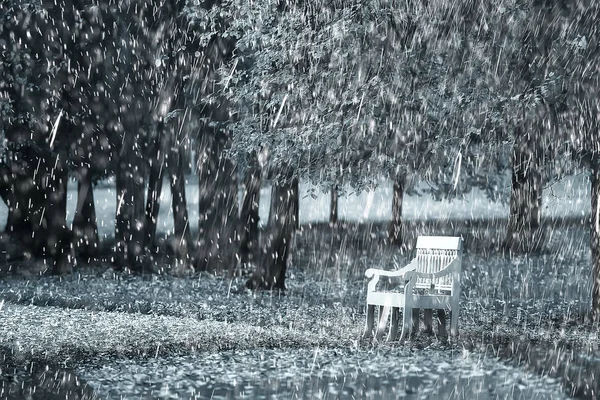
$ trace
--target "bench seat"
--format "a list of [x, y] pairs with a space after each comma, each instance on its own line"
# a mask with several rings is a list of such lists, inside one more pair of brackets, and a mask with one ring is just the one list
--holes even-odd
[[[451, 311], [451, 334], [455, 336], [458, 332], [458, 324], [462, 254], [462, 242], [460, 237], [421, 236], [417, 239], [416, 256], [405, 268], [394, 271], [388, 271], [376, 269], [369, 269], [364, 273], [370, 279], [367, 292], [367, 318], [365, 332], [365, 336], [372, 335], [375, 319], [375, 309], [379, 307], [379, 320], [376, 337], [380, 338], [391, 316], [391, 324], [387, 340], [396, 340], [400, 311], [403, 315], [402, 331], [399, 339], [405, 338], [416, 325], [418, 330], [418, 313], [420, 309], [425, 309], [425, 324], [427, 329], [431, 331], [432, 310], [438, 310], [438, 317], [443, 316], [443, 326], [445, 330], [445, 311]], [[381, 277], [386, 277], [393, 281], [401, 281], [393, 290], [383, 291], [376, 289]]]

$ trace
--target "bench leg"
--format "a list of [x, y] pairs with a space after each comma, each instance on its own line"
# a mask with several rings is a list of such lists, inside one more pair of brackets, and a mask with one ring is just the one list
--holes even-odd
[[414, 308], [412, 311], [412, 320], [411, 335], [414, 336], [418, 334], [420, 327], [420, 313], [421, 309], [419, 308]]
[[424, 319], [425, 333], [430, 334], [434, 333], [433, 332], [433, 327], [432, 323], [433, 319], [433, 310], [431, 309], [425, 309], [424, 312]]
[[371, 335], [373, 330], [374, 324], [375, 310], [375, 306], [373, 305], [367, 305], [367, 310], [366, 325], [365, 330], [363, 334], [363, 338], [365, 338]]
[[383, 335], [383, 333], [386, 327], [390, 314], [390, 308], [392, 307], [386, 306], [380, 306], [379, 319], [379, 321], [376, 335], [376, 339], [379, 340]]
[[446, 321], [446, 311], [443, 309], [438, 309], [437, 311], [438, 327], [438, 335], [442, 337], [443, 337], [447, 336]]
[[459, 312], [458, 307], [456, 307], [451, 310], [451, 323], [450, 327], [451, 335], [456, 337], [457, 335], [458, 337], [458, 324]]
[[389, 334], [387, 340], [389, 341], [393, 341], [395, 340], [398, 333], [399, 317], [400, 311], [398, 307], [393, 307], [392, 310], [391, 320], [391, 324]]
[[408, 337], [411, 326], [412, 308], [404, 307], [403, 312], [403, 322], [402, 331], [399, 340], [402, 340]]

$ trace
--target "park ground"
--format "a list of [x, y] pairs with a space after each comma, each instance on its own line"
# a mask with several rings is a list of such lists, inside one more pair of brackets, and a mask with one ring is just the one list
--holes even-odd
[[[435, 202], [427, 196], [407, 198], [404, 206], [405, 230], [409, 250], [401, 251], [385, 242], [385, 228], [391, 206], [390, 188], [386, 185], [359, 196], [351, 194], [340, 200], [340, 218], [347, 222], [336, 228], [327, 226], [328, 196], [320, 193], [300, 199], [301, 229], [296, 236], [285, 293], [240, 291], [244, 281], [206, 274], [185, 277], [116, 273], [104, 263], [79, 267], [67, 277], [39, 276], [44, 264], [15, 262], [3, 267], [0, 282], [0, 398], [222, 398], [481, 398], [559, 399], [570, 396], [596, 398], [600, 384], [594, 377], [600, 370], [598, 329], [584, 318], [589, 298], [590, 263], [588, 222], [589, 198], [586, 179], [578, 176], [547, 189], [544, 194], [545, 250], [534, 256], [507, 257], [498, 251], [508, 212], [507, 204], [491, 203], [477, 192], [455, 202]], [[366, 284], [363, 274], [368, 267], [388, 268], [407, 262], [417, 234], [463, 235], [465, 246], [459, 339], [421, 334], [407, 342], [377, 343], [362, 338]], [[110, 240], [114, 218], [114, 189], [108, 184], [95, 190], [101, 236]], [[192, 230], [197, 213], [195, 184], [187, 187]], [[168, 208], [163, 206], [158, 228], [167, 234], [170, 230]], [[266, 220], [268, 203], [266, 189], [261, 205], [261, 220]], [[3, 247], [11, 247], [6, 238], [2, 238]]]

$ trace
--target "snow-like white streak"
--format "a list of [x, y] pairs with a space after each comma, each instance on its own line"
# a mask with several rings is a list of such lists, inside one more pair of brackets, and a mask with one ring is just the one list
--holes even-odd
[[457, 159], [455, 163], [455, 177], [454, 182], [453, 189], [456, 190], [458, 183], [460, 172], [462, 160], [462, 155], [460, 151], [457, 156]]
[[181, 246], [183, 243], [185, 237], [185, 233], [188, 227], [189, 220], [190, 219], [186, 220], [183, 232], [181, 236], [179, 245]]
[[51, 132], [50, 145], [51, 150], [52, 148], [54, 143], [58, 128], [59, 124], [63, 114], [63, 110], [60, 110], [59, 114], [56, 119]]
[[39, 170], [41, 163], [41, 159], [42, 158], [38, 159], [38, 163], [35, 170], [34, 169], [33, 179], [35, 180], [39, 171]]
[[52, 180], [54, 177], [55, 170], [56, 170], [58, 165], [60, 156], [58, 154], [55, 161], [55, 164], [52, 169], [51, 171], [51, 175], [50, 176]]
[[600, 201], [596, 201], [596, 233], [600, 232]]
[[362, 107], [364, 99], [365, 93], [363, 92], [359, 106], [356, 118], [356, 123], [358, 123], [360, 116], [360, 114]]
[[122, 191], [121, 193], [117, 207], [116, 215], [118, 215], [120, 214], [120, 210], [124, 199], [125, 191]]
[[233, 75], [238, 63], [238, 59], [236, 59], [229, 75], [225, 84], [224, 89], [227, 89], [228, 86], [233, 76]]
[[286, 94], [283, 99], [282, 103], [279, 109], [275, 119], [273, 123], [272, 128], [275, 128], [277, 124], [284, 106], [288, 96], [288, 94]]
[[179, 131], [177, 137], [182, 137], [180, 136], [183, 129], [184, 123], [188, 113], [189, 109], [190, 108], [186, 108], [182, 119], [181, 122]]
[[310, 373], [311, 375], [313, 371], [316, 364], [316, 360], [319, 352], [319, 348], [318, 346], [315, 350], [312, 365], [311, 363]]
[[373, 204], [374, 196], [374, 190], [371, 190], [368, 194], [367, 199], [367, 203], [364, 209], [363, 218], [364, 220], [368, 220], [369, 214]]

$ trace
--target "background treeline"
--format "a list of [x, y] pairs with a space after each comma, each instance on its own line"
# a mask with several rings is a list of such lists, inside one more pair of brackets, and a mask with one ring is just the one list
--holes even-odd
[[[599, 6], [594, 0], [401, 0], [254, 0], [5, 0], [0, 7], [0, 130], [1, 134], [0, 195], [10, 209], [6, 230], [34, 256], [51, 260], [54, 273], [67, 272], [73, 252], [84, 261], [95, 256], [99, 243], [92, 188], [101, 180], [114, 175], [116, 186], [115, 267], [143, 270], [156, 251], [156, 222], [163, 179], [169, 177], [175, 225], [172, 247], [179, 264], [201, 270], [253, 271], [248, 287], [283, 287], [288, 248], [298, 221], [298, 180], [308, 180], [331, 192], [334, 211], [338, 190], [350, 186], [360, 191], [384, 176], [395, 183], [389, 239], [402, 245], [402, 198], [425, 179], [436, 198], [459, 196], [477, 186], [494, 199], [502, 197], [505, 176], [510, 176], [510, 214], [504, 248], [511, 252], [537, 251], [544, 241], [540, 228], [542, 188], [545, 184], [582, 168], [590, 170], [592, 185], [591, 249], [594, 272], [594, 310], [600, 310], [600, 143], [598, 139]], [[184, 174], [193, 150], [200, 192], [198, 232], [189, 232]], [[258, 194], [264, 179], [273, 182], [271, 211], [262, 248], [258, 244]], [[72, 228], [66, 224], [67, 179], [78, 181], [77, 207]], [[244, 187], [241, 210], [237, 200], [239, 186]]]

